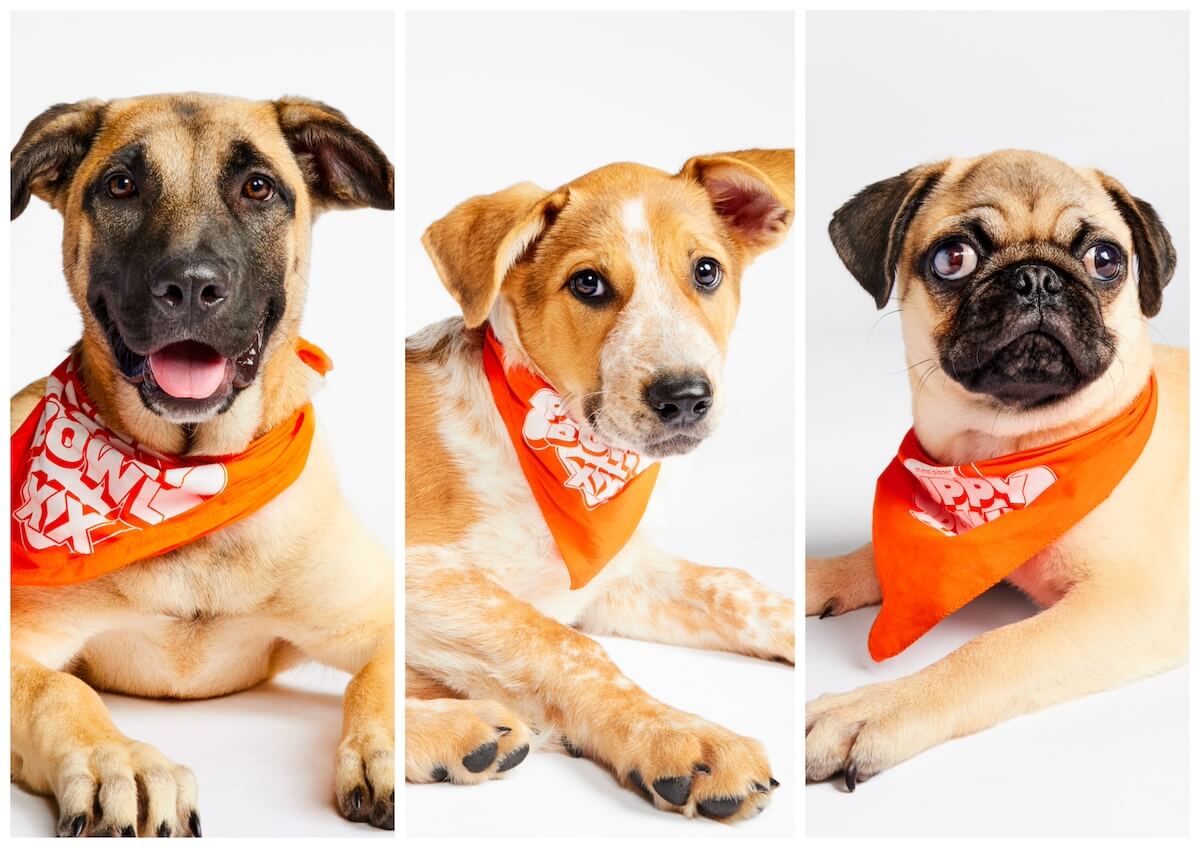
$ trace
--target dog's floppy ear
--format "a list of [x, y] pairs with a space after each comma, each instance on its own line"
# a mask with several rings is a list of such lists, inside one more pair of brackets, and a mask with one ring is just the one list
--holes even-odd
[[86, 100], [70, 104], [57, 104], [44, 111], [28, 125], [10, 155], [10, 220], [16, 218], [25, 209], [32, 193], [62, 212], [61, 202], [76, 170], [87, 154], [102, 124], [105, 105], [101, 100]]
[[460, 306], [467, 326], [476, 327], [485, 321], [508, 273], [532, 248], [567, 202], [568, 192], [564, 188], [550, 194], [532, 183], [521, 183], [494, 194], [474, 197], [462, 203], [427, 229], [422, 241], [444, 285]]
[[299, 164], [318, 209], [370, 207], [389, 210], [394, 209], [394, 175], [392, 163], [370, 138], [351, 124], [342, 112], [321, 102], [295, 97], [285, 97], [273, 102], [280, 128]]
[[829, 235], [842, 262], [865, 290], [872, 295], [878, 308], [882, 309], [888, 301], [894, 284], [896, 268], [908, 227], [924, 199], [936, 184], [945, 169], [945, 162], [915, 167], [896, 176], [871, 184], [859, 192], [836, 211], [829, 225]]
[[754, 149], [694, 157], [686, 162], [678, 175], [699, 183], [709, 196], [714, 209], [725, 223], [734, 239], [741, 247], [748, 261], [763, 252], [779, 245], [786, 235], [794, 216], [794, 151], [790, 149]]
[[1172, 278], [1176, 264], [1176, 253], [1170, 236], [1160, 217], [1150, 204], [1132, 195], [1116, 180], [1101, 172], [1096, 172], [1102, 186], [1112, 200], [1132, 234], [1137, 262], [1137, 276], [1139, 300], [1143, 314], [1149, 318], [1155, 315], [1161, 310], [1163, 290]]

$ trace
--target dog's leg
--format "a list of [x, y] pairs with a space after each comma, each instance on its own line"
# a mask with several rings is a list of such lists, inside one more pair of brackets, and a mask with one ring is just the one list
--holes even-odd
[[828, 558], [806, 557], [806, 616], [817, 615], [823, 618], [848, 612], [866, 606], [879, 604], [882, 598], [881, 591], [874, 569], [873, 546], [869, 543], [846, 555]]
[[11, 743], [11, 779], [35, 793], [54, 795], [59, 807], [58, 836], [200, 836], [196, 779], [190, 770], [169, 760], [153, 747], [129, 739], [117, 730], [98, 694], [82, 680], [68, 673], [52, 671], [15, 649], [12, 654]]
[[743, 570], [701, 566], [649, 548], [639, 558], [636, 573], [616, 579], [585, 612], [578, 625], [588, 633], [623, 636], [668, 644], [727, 651], [794, 664], [794, 601], [765, 587]]
[[[620, 672], [597, 643], [577, 631], [544, 616], [471, 567], [436, 549], [409, 550], [406, 565], [408, 662], [423, 673], [473, 697], [492, 697], [531, 719], [541, 730], [564, 734], [574, 748], [609, 766], [622, 784], [637, 791], [660, 808], [694, 816], [697, 812], [730, 821], [750, 817], [765, 808], [775, 784], [761, 744], [654, 700]], [[406, 743], [412, 747], [426, 744], [408, 726]]]
[[848, 788], [942, 741], [974, 733], [1004, 720], [1171, 668], [1181, 662], [1186, 652], [1186, 592], [1171, 599], [1160, 588], [1139, 587], [1136, 581], [1079, 584], [1054, 606], [1026, 620], [983, 634], [933, 665], [908, 677], [814, 700], [806, 708], [806, 771], [808, 780], [822, 780], [842, 771]]

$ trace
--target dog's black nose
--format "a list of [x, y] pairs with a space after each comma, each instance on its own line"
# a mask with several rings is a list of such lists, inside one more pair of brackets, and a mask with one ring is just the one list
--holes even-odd
[[712, 391], [710, 383], [702, 377], [687, 376], [683, 377], [670, 377], [659, 379], [649, 385], [645, 391], [646, 402], [662, 422], [682, 427], [689, 426], [701, 420], [712, 406]]
[[1012, 281], [1018, 295], [1026, 299], [1036, 300], [1043, 296], [1055, 294], [1062, 290], [1062, 282], [1057, 273], [1051, 268], [1044, 265], [1030, 264], [1018, 267], [1014, 270]]
[[199, 314], [213, 309], [225, 301], [230, 289], [231, 275], [228, 265], [217, 258], [182, 257], [168, 260], [158, 265], [151, 278], [150, 289], [159, 308], [169, 314], [176, 315], [193, 311]]

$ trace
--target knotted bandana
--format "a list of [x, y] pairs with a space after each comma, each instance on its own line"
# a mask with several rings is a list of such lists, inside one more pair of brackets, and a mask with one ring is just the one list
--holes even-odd
[[[290, 486], [306, 465], [314, 429], [314, 410], [308, 404], [236, 455], [221, 457], [173, 457], [158, 453], [110, 431], [85, 393], [72, 354], [49, 376], [42, 400], [11, 438], [11, 582], [15, 585], [59, 586], [83, 582], [172, 550], [248, 517]], [[296, 355], [322, 375], [332, 366], [327, 357], [315, 346], [301, 340]]]
[[589, 427], [571, 420], [560, 395], [543, 380], [520, 366], [505, 370], [502, 347], [488, 327], [483, 350], [483, 364], [497, 410], [504, 421], [524, 475], [569, 572], [571, 590], [585, 586], [630, 540], [644, 513], [657, 476], [658, 463], [649, 463], [636, 452], [609, 447], [601, 443]]
[[1108, 422], [1070, 439], [1004, 456], [953, 467], [940, 466], [924, 453], [913, 430], [905, 436], [897, 455], [878, 479], [873, 516], [873, 540], [876, 572], [882, 589], [882, 607], [869, 633], [868, 648], [876, 662], [897, 655], [943, 619], [1013, 573], [1073, 527], [1109, 496], [1139, 457], [1153, 429], [1157, 404], [1157, 385], [1153, 376], [1131, 406]]

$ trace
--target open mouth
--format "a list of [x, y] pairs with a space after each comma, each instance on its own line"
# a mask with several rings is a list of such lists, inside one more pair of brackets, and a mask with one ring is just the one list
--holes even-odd
[[195, 421], [226, 411], [239, 391], [251, 385], [257, 377], [266, 340], [277, 321], [275, 310], [269, 305], [259, 322], [250, 344], [234, 356], [226, 356], [205, 342], [187, 338], [159, 346], [146, 353], [140, 353], [130, 348], [101, 300], [94, 305], [94, 310], [105, 330], [119, 370], [126, 381], [138, 388], [144, 403], [157, 413], [177, 422]]

